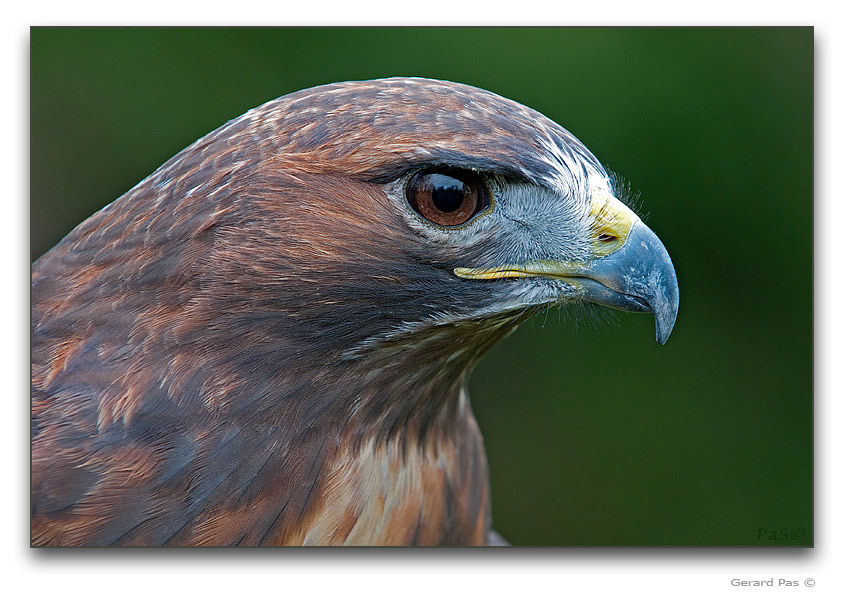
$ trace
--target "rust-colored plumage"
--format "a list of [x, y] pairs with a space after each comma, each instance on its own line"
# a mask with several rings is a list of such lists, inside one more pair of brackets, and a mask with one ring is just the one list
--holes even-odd
[[[604, 172], [593, 156], [567, 132], [532, 110], [487, 92], [456, 84], [414, 78], [328, 85], [282, 97], [246, 113], [188, 147], [115, 202], [85, 221], [32, 266], [32, 543], [38, 545], [485, 544], [491, 527], [484, 446], [464, 388], [476, 359], [537, 308], [507, 305], [515, 283], [466, 281], [452, 272], [458, 266], [495, 264], [496, 252], [512, 254], [520, 244], [491, 229], [491, 216], [477, 218], [488, 227], [469, 237], [472, 224], [453, 231], [435, 228], [408, 211], [400, 181], [421, 168], [446, 167], [484, 173], [492, 187], [512, 181], [574, 195], [586, 172]], [[568, 187], [559, 171], [573, 171]], [[489, 207], [503, 209], [504, 198]]]

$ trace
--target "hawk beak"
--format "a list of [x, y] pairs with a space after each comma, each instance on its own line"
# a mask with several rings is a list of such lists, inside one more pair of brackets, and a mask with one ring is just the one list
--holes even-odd
[[632, 226], [622, 247], [608, 255], [588, 262], [579, 276], [570, 279], [571, 284], [582, 286], [584, 299], [613, 308], [631, 311], [652, 312], [655, 318], [656, 339], [659, 344], [665, 344], [675, 324], [679, 306], [679, 289], [674, 267], [667, 251], [655, 233], [638, 219]]
[[531, 277], [543, 277], [561, 280], [574, 287], [582, 299], [616, 309], [637, 312], [652, 312], [655, 318], [657, 343], [665, 344], [675, 324], [679, 306], [679, 289], [675, 271], [668, 253], [656, 234], [625, 206], [615, 198], [602, 195], [594, 230], [596, 241], [592, 258], [582, 262], [547, 260], [482, 269], [457, 268], [453, 271], [458, 277], [470, 279], [485, 279]]

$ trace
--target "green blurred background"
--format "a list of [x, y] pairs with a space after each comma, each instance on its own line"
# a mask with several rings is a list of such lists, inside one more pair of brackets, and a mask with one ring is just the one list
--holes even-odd
[[404, 75], [449, 79], [486, 88], [543, 112], [576, 134], [604, 164], [623, 175], [640, 193], [649, 224], [663, 240], [675, 263], [681, 290], [680, 316], [667, 346], [656, 345], [652, 317], [622, 313], [601, 324], [559, 312], [531, 321], [493, 349], [471, 377], [472, 402], [484, 434], [491, 468], [494, 525], [511, 543], [523, 545], [812, 545], [812, 214], [813, 32], [811, 28], [480, 28], [112, 29], [36, 28], [31, 31], [31, 255], [37, 258], [79, 222], [129, 189], [183, 147], [247, 109], [289, 92], [327, 82]]

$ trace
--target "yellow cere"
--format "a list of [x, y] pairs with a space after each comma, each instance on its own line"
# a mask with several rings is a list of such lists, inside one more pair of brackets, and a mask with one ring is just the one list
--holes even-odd
[[619, 249], [625, 242], [630, 230], [639, 217], [623, 203], [612, 195], [608, 190], [601, 188], [594, 189], [590, 201], [590, 217], [593, 221], [592, 226], [592, 245], [594, 257], [602, 257], [610, 254]]

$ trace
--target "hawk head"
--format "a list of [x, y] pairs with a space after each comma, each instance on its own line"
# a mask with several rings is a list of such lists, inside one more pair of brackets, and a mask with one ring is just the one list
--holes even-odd
[[485, 457], [464, 385], [479, 356], [520, 322], [548, 305], [590, 302], [618, 309], [654, 313], [658, 342], [667, 340], [677, 315], [678, 285], [668, 253], [654, 233], [614, 195], [612, 179], [594, 156], [569, 132], [535, 111], [482, 89], [414, 77], [331, 84], [294, 93], [246, 112], [182, 151], [134, 188], [76, 228], [33, 266], [33, 540], [39, 544], [484, 543], [490, 524]]

